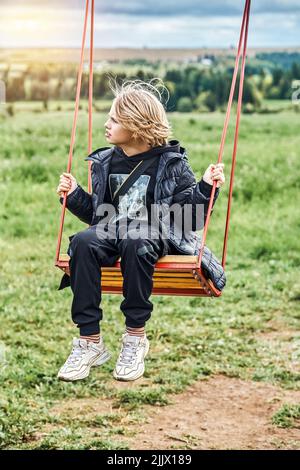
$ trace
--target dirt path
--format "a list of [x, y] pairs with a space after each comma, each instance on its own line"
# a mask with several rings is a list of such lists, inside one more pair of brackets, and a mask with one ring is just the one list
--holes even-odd
[[[125, 437], [118, 436], [118, 441], [126, 443], [131, 449], [234, 449], [300, 449], [300, 427], [283, 429], [272, 424], [271, 419], [273, 414], [285, 403], [295, 404], [300, 403], [300, 391], [291, 391], [263, 383], [243, 381], [239, 379], [220, 376], [216, 376], [208, 379], [199, 381], [182, 393], [171, 397], [171, 404], [163, 407], [145, 406], [144, 410], [146, 418], [144, 422], [139, 424], [130, 422], [121, 410], [117, 411], [122, 415], [122, 423], [129, 431]], [[75, 416], [79, 412], [88, 415], [98, 414], [116, 413], [113, 402], [91, 399], [70, 401], [60, 404], [53, 408], [52, 413], [56, 415], [62, 415], [66, 414]], [[132, 384], [117, 382], [116, 386], [120, 389], [132, 388]]]
[[159, 408], [148, 408], [148, 421], [131, 442], [132, 449], [168, 449], [172, 447], [200, 449], [257, 449], [300, 448], [300, 422], [299, 428], [285, 429], [279, 428], [271, 423], [271, 416], [285, 403], [300, 403], [300, 391], [289, 391], [266, 384], [218, 376], [205, 381], [199, 381], [182, 394], [173, 397], [173, 404]]

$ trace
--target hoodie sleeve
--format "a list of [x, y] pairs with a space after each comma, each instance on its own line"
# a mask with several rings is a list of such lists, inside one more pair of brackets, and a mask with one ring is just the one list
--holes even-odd
[[[178, 204], [182, 206], [187, 204], [190, 205], [192, 212], [192, 230], [201, 230], [203, 227], [206, 221], [212, 186], [202, 179], [198, 182], [197, 182], [194, 174], [187, 160], [184, 159], [178, 184], [177, 185], [173, 197], [172, 204]], [[219, 194], [219, 188], [216, 188], [214, 197], [213, 206]], [[199, 210], [202, 212], [204, 217], [199, 216]]]
[[[87, 193], [79, 184], [76, 189], [67, 197], [67, 201], [66, 206], [71, 213], [72, 213], [85, 223], [90, 225], [92, 221], [93, 215], [92, 198], [91, 194]], [[62, 205], [63, 201], [63, 197], [61, 197], [60, 202]]]

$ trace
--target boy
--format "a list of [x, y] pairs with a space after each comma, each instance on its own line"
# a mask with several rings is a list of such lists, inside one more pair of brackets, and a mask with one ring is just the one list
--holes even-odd
[[[87, 378], [92, 366], [101, 365], [111, 357], [100, 334], [100, 322], [102, 318], [101, 301], [101, 266], [112, 266], [120, 256], [123, 279], [123, 300], [120, 307], [125, 317], [126, 330], [122, 337], [122, 347], [113, 373], [114, 379], [128, 381], [139, 379], [144, 373], [144, 359], [149, 349], [149, 343], [145, 331], [145, 325], [151, 315], [153, 305], [149, 299], [152, 291], [154, 266], [158, 259], [167, 254], [196, 254], [199, 249], [199, 239], [194, 231], [203, 228], [204, 220], [196, 222], [196, 207], [201, 205], [204, 211], [204, 219], [207, 212], [213, 180], [217, 180], [217, 189], [224, 184], [223, 164], [209, 165], [201, 181], [197, 183], [184, 151], [177, 140], [167, 141], [172, 131], [158, 89], [150, 83], [135, 80], [125, 82], [113, 90], [115, 98], [105, 125], [107, 141], [115, 146], [97, 150], [86, 159], [92, 161], [92, 194], [85, 193], [72, 174], [62, 173], [57, 191], [63, 202], [62, 194], [67, 191], [67, 208], [81, 220], [90, 225], [87, 229], [69, 237], [70, 277], [64, 274], [59, 290], [70, 285], [73, 293], [72, 320], [80, 328], [80, 338], [74, 338], [72, 352], [58, 374], [60, 380], [72, 381]], [[167, 229], [168, 237], [162, 237], [160, 231], [142, 232], [145, 236], [136, 238], [136, 222], [144, 227], [154, 226], [152, 208], [160, 205], [192, 208], [193, 230], [185, 231], [180, 237], [176, 236], [176, 223], [171, 218], [171, 224]], [[148, 160], [149, 165], [117, 202], [117, 211], [112, 211], [106, 220], [104, 211], [110, 208], [115, 194], [135, 167], [143, 163]], [[109, 232], [103, 228], [108, 219]], [[219, 194], [216, 189], [214, 203]]]

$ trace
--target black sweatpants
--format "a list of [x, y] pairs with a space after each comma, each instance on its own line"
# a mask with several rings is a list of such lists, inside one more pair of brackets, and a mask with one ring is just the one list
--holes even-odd
[[155, 239], [141, 238], [130, 238], [130, 231], [126, 238], [98, 238], [95, 225], [83, 231], [71, 236], [68, 251], [70, 258], [70, 284], [73, 294], [73, 298], [71, 310], [73, 322], [79, 327], [81, 335], [97, 334], [100, 330], [99, 322], [102, 318], [101, 299], [101, 266], [111, 266], [121, 257], [121, 269], [123, 277], [123, 293], [124, 299], [119, 307], [125, 316], [126, 326], [135, 328], [144, 326], [146, 322], [150, 317], [153, 309], [153, 303], [149, 300], [153, 286], [153, 275], [155, 263], [164, 254], [164, 242], [159, 238]]

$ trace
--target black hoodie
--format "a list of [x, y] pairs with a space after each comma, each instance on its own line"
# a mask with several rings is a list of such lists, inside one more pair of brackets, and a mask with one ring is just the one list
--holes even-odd
[[[147, 220], [150, 222], [151, 206], [154, 202], [154, 190], [156, 182], [156, 175], [161, 154], [165, 152], [179, 152], [179, 143], [176, 141], [171, 141], [167, 144], [151, 148], [151, 149], [132, 156], [127, 156], [123, 150], [115, 145], [110, 164], [104, 201], [106, 203], [111, 203], [113, 195], [130, 173], [140, 161], [151, 157], [157, 154], [157, 161], [148, 168], [135, 182], [127, 192], [126, 196], [122, 198], [123, 203], [119, 205], [119, 214], [118, 219], [122, 218], [122, 214], [126, 211], [129, 219]], [[146, 207], [148, 215], [145, 212]], [[143, 206], [144, 212], [141, 210]]]

